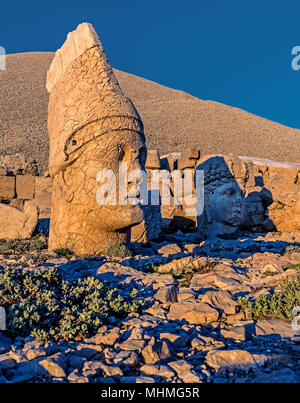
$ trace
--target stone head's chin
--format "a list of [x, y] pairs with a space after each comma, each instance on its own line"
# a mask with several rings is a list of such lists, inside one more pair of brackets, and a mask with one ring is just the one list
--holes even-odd
[[120, 207], [119, 205], [117, 209], [111, 209], [107, 208], [103, 209], [99, 218], [102, 223], [105, 223], [105, 228], [101, 228], [109, 232], [121, 232], [125, 231], [131, 227], [140, 223], [143, 221], [143, 214], [142, 210], [140, 206], [125, 205]]
[[226, 219], [225, 224], [230, 225], [234, 227], [238, 227], [242, 222], [243, 218], [243, 212], [240, 210], [236, 211], [231, 212], [230, 216], [226, 217]]
[[130, 206], [125, 206], [119, 207], [120, 209], [120, 213], [126, 214], [126, 217], [128, 213], [128, 221], [125, 220], [126, 224], [126, 225], [124, 228], [130, 227], [138, 224], [142, 222], [143, 220], [143, 212], [140, 206], [136, 206], [128, 205]]

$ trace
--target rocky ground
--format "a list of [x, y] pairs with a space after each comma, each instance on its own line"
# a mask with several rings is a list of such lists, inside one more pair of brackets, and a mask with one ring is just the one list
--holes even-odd
[[260, 317], [253, 317], [249, 308], [240, 305], [239, 296], [253, 302], [263, 295], [270, 296], [281, 292], [282, 284], [288, 279], [299, 278], [300, 248], [300, 234], [243, 235], [233, 240], [217, 239], [200, 242], [195, 234], [179, 234], [168, 235], [162, 243], [152, 243], [147, 247], [135, 247], [135, 257], [120, 258], [92, 257], [84, 259], [74, 256], [69, 259], [48, 251], [0, 255], [0, 265], [4, 267], [17, 265], [34, 270], [41, 268], [57, 267], [67, 279], [92, 276], [124, 288], [130, 285], [138, 289], [138, 294], [145, 302], [142, 312], [130, 314], [125, 320], [109, 317], [109, 322], [101, 327], [96, 335], [81, 341], [40, 343], [31, 337], [10, 339], [4, 333], [0, 334], [0, 381], [16, 383], [25, 382], [123, 382], [216, 382], [220, 383], [245, 382], [289, 382], [296, 383], [300, 381], [299, 357], [300, 353], [299, 331], [293, 329], [291, 321], [278, 319], [268, 313]]

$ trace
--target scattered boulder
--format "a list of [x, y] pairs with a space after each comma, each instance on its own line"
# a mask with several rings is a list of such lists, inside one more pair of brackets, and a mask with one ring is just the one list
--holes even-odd
[[185, 383], [200, 383], [203, 381], [204, 377], [202, 377], [193, 370], [188, 370], [183, 372], [179, 375], [179, 379], [180, 379]]
[[66, 377], [67, 361], [66, 356], [62, 353], [57, 353], [40, 361], [39, 362], [39, 363], [51, 376], [56, 377], [62, 377], [62, 378]]
[[221, 290], [216, 290], [212, 291], [207, 291], [201, 299], [201, 301], [206, 303], [222, 311], [229, 315], [234, 314], [237, 312], [238, 302], [234, 301], [232, 296], [229, 292]]
[[89, 338], [89, 342], [93, 342], [96, 344], [102, 344], [110, 346], [112, 346], [115, 344], [119, 337], [119, 332], [121, 331], [117, 328], [113, 328], [107, 332], [101, 333], [103, 332], [98, 332], [95, 336], [90, 339]]
[[169, 366], [174, 370], [175, 370], [178, 375], [182, 374], [183, 373], [192, 369], [194, 367], [186, 361], [182, 359], [181, 360], [173, 361], [168, 363]]
[[250, 368], [256, 367], [256, 361], [253, 355], [247, 351], [243, 350], [212, 350], [207, 353], [206, 359], [206, 363], [216, 371], [224, 370], [228, 369], [229, 370], [239, 369], [246, 370]]
[[181, 248], [176, 244], [168, 244], [161, 247], [157, 250], [157, 253], [162, 255], [163, 256], [168, 257], [171, 255], [176, 255], [180, 253], [181, 253]]
[[37, 225], [38, 221], [38, 212], [36, 207], [29, 205], [25, 207], [23, 212], [15, 208], [9, 206], [5, 204], [0, 204], [0, 239], [10, 240], [21, 239], [29, 239], [32, 235]]
[[158, 376], [166, 378], [171, 378], [176, 375], [175, 374], [175, 373], [169, 366], [165, 365], [145, 364], [140, 369], [140, 371], [147, 375], [151, 375]]
[[163, 303], [173, 303], [177, 301], [177, 294], [175, 286], [171, 285], [170, 286], [160, 287], [158, 290], [155, 295], [155, 299], [156, 299]]
[[162, 340], [156, 341], [154, 337], [153, 337], [148, 344], [142, 351], [142, 355], [144, 359], [146, 364], [154, 364], [161, 361], [171, 358], [171, 351], [168, 344], [165, 340]]
[[209, 305], [205, 303], [197, 301], [184, 301], [176, 303], [171, 305], [170, 310], [168, 314], [168, 320], [184, 320], [191, 324], [206, 324], [217, 321], [219, 317], [219, 311], [213, 308]]
[[223, 337], [227, 339], [231, 339], [237, 341], [237, 342], [244, 341], [246, 340], [247, 336], [247, 334], [245, 326], [235, 326], [230, 329], [227, 330], [223, 329], [220, 332]]
[[266, 337], [267, 336], [271, 337], [284, 338], [297, 338], [300, 342], [300, 334], [299, 330], [294, 330], [290, 322], [285, 321], [276, 319], [267, 319], [265, 320], [260, 320], [256, 322], [255, 329], [255, 333], [258, 337], [262, 336]]
[[68, 381], [71, 383], [88, 383], [89, 381], [88, 377], [82, 375], [78, 370], [79, 369], [74, 369], [74, 371], [70, 373], [68, 377]]

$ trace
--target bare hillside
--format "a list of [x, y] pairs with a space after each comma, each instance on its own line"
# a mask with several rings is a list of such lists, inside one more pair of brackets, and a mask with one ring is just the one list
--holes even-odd
[[[292, 129], [287, 127], [259, 117], [242, 110], [211, 101], [204, 101], [183, 92], [171, 89], [142, 78], [123, 72], [115, 70], [116, 75], [125, 94], [131, 98], [143, 119], [148, 147], [158, 149], [161, 154], [174, 151], [180, 151], [184, 148], [194, 146], [200, 148], [205, 153], [233, 154], [281, 161], [300, 162], [300, 130]], [[45, 86], [46, 73], [54, 54], [45, 52], [7, 55], [7, 71], [0, 71], [0, 154], [20, 152], [33, 157], [37, 160], [42, 171], [47, 168], [48, 152], [47, 123], [47, 110], [48, 96]]]

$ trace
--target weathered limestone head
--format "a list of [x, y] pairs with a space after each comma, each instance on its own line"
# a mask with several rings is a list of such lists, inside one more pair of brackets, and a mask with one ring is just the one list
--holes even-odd
[[245, 208], [244, 195], [244, 188], [249, 176], [249, 172], [247, 164], [239, 158], [231, 156], [211, 156], [201, 159], [195, 170], [204, 170], [204, 210], [201, 216], [197, 217], [198, 231], [203, 235], [211, 236], [220, 235], [227, 235], [235, 232], [243, 220]]
[[[68, 34], [66, 42], [56, 53], [47, 75], [47, 88], [50, 95], [48, 110], [48, 127], [50, 146], [49, 168], [53, 181], [52, 213], [50, 226], [49, 249], [68, 248], [78, 254], [93, 254], [102, 253], [112, 244], [125, 241], [127, 230], [132, 226], [142, 221], [143, 215], [139, 206], [125, 205], [99, 205], [95, 197], [100, 185], [96, 178], [99, 171], [107, 169], [112, 170], [118, 180], [119, 162], [126, 162], [128, 171], [144, 168], [145, 158], [145, 142], [142, 122], [134, 106], [129, 99], [125, 97], [116, 79], [96, 33], [91, 24], [83, 23], [78, 26], [76, 30]], [[117, 184], [117, 201], [119, 192]]]

